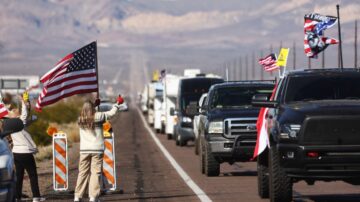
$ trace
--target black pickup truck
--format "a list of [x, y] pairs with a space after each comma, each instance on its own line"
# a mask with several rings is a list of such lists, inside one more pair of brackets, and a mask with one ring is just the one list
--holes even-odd
[[214, 85], [210, 88], [206, 102], [201, 109], [201, 118], [199, 123], [200, 153], [201, 172], [209, 176], [218, 176], [220, 173], [220, 164], [224, 162], [232, 163], [242, 161], [249, 161], [252, 157], [256, 141], [256, 124], [259, 108], [251, 106], [252, 97], [256, 94], [261, 93], [270, 94], [274, 87], [274, 81], [241, 81], [239, 82], [228, 82]]
[[305, 70], [289, 72], [284, 78], [279, 81], [273, 100], [267, 100], [267, 96], [255, 95], [252, 105], [269, 108], [266, 120], [269, 135], [270, 147], [258, 157], [258, 192], [261, 198], [270, 197], [271, 201], [278, 202], [292, 201], [292, 191], [293, 183], [304, 180], [311, 186], [317, 180], [329, 181], [342, 180], [351, 184], [360, 184], [360, 71], [353, 69], [323, 69], [319, 70]]

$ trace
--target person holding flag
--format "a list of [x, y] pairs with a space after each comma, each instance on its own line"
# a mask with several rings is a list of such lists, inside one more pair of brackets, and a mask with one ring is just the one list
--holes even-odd
[[120, 105], [124, 103], [124, 99], [119, 95], [117, 99], [117, 103], [113, 105], [112, 110], [105, 112], [96, 112], [96, 104], [90, 101], [86, 101], [83, 105], [80, 116], [78, 120], [78, 124], [80, 129], [80, 149], [79, 172], [76, 185], [75, 192], [74, 201], [76, 202], [81, 201], [85, 193], [87, 187], [88, 187], [88, 191], [91, 202], [99, 201], [100, 191], [100, 186], [102, 171], [102, 167], [104, 148], [103, 130], [102, 127], [104, 122], [110, 119], [118, 113], [121, 109]]

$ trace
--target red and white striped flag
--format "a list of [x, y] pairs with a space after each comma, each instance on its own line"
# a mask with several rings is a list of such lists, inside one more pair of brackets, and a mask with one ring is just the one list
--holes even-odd
[[255, 148], [254, 152], [253, 157], [254, 158], [261, 154], [267, 147], [270, 147], [267, 129], [266, 115], [268, 112], [268, 108], [261, 108], [260, 111], [257, 121], [256, 125], [257, 129], [257, 139]]
[[[257, 129], [257, 136], [256, 145], [254, 151], [253, 158], [255, 158], [263, 152], [267, 147], [270, 148], [269, 137], [267, 129], [267, 122], [266, 118], [269, 108], [261, 108], [259, 114], [256, 125]], [[277, 84], [276, 84], [273, 90], [270, 100], [271, 100], [274, 98], [277, 87]]]
[[8, 111], [4, 104], [0, 102], [0, 118], [4, 117], [4, 116], [8, 115]]
[[36, 105], [36, 109], [41, 110], [42, 107], [52, 104], [64, 98], [77, 94], [89, 93], [98, 91], [97, 70], [97, 49], [96, 42], [93, 42], [68, 55], [55, 65], [55, 67], [45, 74], [40, 80], [44, 85], [43, 90], [39, 97]]
[[278, 70], [279, 68], [280, 67], [276, 64], [277, 58], [276, 60], [276, 55], [273, 53], [269, 55], [264, 58], [262, 58], [258, 61], [260, 65], [262, 65], [264, 69], [264, 71], [271, 72], [275, 70]]

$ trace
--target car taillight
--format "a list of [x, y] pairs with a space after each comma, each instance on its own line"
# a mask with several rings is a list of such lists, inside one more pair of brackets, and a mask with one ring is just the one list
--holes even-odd
[[319, 153], [317, 152], [307, 152], [307, 156], [311, 158], [315, 158], [319, 157]]

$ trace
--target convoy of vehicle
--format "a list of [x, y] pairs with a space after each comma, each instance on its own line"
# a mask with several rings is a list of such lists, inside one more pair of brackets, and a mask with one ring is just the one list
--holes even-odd
[[[293, 183], [303, 180], [309, 185], [313, 185], [317, 180], [328, 181], [340, 180], [355, 185], [360, 185], [360, 128], [358, 124], [360, 120], [360, 71], [353, 69], [314, 69], [312, 70], [298, 70], [288, 72], [277, 81], [245, 81], [227, 82], [216, 76], [209, 77], [196, 71], [196, 75], [190, 75], [195, 71], [188, 71], [187, 76], [167, 75], [164, 80], [163, 109], [165, 132], [169, 139], [174, 139], [177, 145], [184, 146], [189, 141], [195, 140], [195, 154], [199, 154], [199, 161], [201, 165], [201, 172], [209, 176], [218, 176], [220, 172], [220, 164], [226, 162], [231, 164], [235, 162], [257, 161], [258, 181], [258, 193], [261, 198], [268, 198], [275, 202], [283, 202], [292, 201]], [[261, 107], [267, 109], [265, 124], [269, 139], [270, 146], [254, 160], [253, 156], [257, 135], [257, 124], [259, 113]], [[141, 103], [150, 97], [143, 93], [141, 97]], [[149, 114], [152, 105], [147, 105]]]

